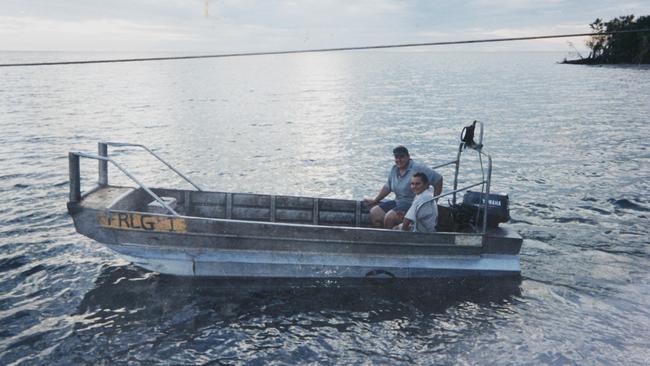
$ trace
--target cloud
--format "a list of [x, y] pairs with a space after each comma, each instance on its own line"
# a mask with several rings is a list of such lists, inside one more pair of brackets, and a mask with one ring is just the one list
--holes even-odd
[[[46, 19], [34, 17], [0, 17], [0, 38], [5, 49], [24, 50], [48, 50], [52, 49], [61, 50], [120, 50], [128, 43], [130, 49], [145, 48], [167, 42], [182, 42], [194, 39], [198, 36], [191, 29], [166, 25], [155, 25], [112, 19], [103, 20], [99, 19], [75, 21], [66, 21]], [[52, 35], [56, 35], [56, 40], [52, 41]]]
[[[69, 0], [63, 1], [29, 0], [3, 0], [0, 4], [0, 47], [4, 49], [33, 50], [45, 49], [72, 50], [219, 52], [238, 52], [281, 49], [316, 48], [457, 40], [476, 38], [524, 36], [588, 31], [588, 24], [597, 17], [606, 19], [629, 13], [650, 14], [650, 4], [624, 0], [615, 4], [604, 0], [583, 1], [483, 0], [454, 1], [398, 0], [266, 0], [208, 0], [208, 17], [204, 12], [205, 0]], [[566, 45], [565, 40], [539, 42], [545, 46]]]

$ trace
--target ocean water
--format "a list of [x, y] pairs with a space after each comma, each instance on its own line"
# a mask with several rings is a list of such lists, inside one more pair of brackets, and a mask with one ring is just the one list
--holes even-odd
[[[0, 364], [421, 364], [648, 365], [650, 360], [650, 69], [638, 66], [600, 67], [561, 65], [562, 53], [449, 53], [424, 50], [417, 52], [358, 52], [136, 63], [0, 68]], [[95, 151], [100, 140], [142, 143], [149, 146], [206, 189], [360, 199], [378, 192], [392, 163], [391, 149], [400, 143], [409, 147], [413, 158], [435, 164], [454, 159], [461, 128], [476, 119], [486, 123], [484, 143], [494, 159], [493, 190], [510, 193], [512, 221], [508, 224], [525, 238], [521, 254], [522, 278], [505, 280], [413, 281], [388, 283], [319, 281], [202, 280], [164, 276], [137, 268], [91, 240], [76, 234], [65, 207], [68, 193], [67, 151]], [[150, 186], [187, 187], [185, 183], [138, 150], [111, 148], [111, 155]], [[0, 62], [118, 57], [122, 55], [2, 52]], [[83, 189], [91, 188], [96, 180], [96, 161], [82, 161]], [[128, 185], [128, 181], [113, 169], [109, 181]], [[452, 172], [440, 170], [450, 183]]]

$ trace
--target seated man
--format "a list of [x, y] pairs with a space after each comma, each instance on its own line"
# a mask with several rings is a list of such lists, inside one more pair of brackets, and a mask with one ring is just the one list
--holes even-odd
[[[398, 146], [393, 151], [395, 163], [388, 176], [387, 182], [381, 189], [377, 196], [373, 199], [365, 199], [366, 204], [374, 205], [370, 211], [370, 218], [373, 225], [377, 227], [382, 227], [390, 229], [402, 222], [404, 215], [411, 205], [415, 195], [410, 188], [411, 178], [417, 172], [423, 172], [427, 177], [426, 190], [430, 184], [434, 186], [434, 191], [436, 195], [440, 194], [442, 190], [443, 179], [441, 175], [429, 167], [421, 163], [412, 160], [406, 147], [402, 146]], [[395, 194], [395, 200], [385, 201], [381, 201], [393, 191]]]
[[438, 213], [436, 200], [433, 199], [433, 192], [429, 187], [429, 182], [427, 176], [420, 172], [418, 172], [413, 175], [411, 182], [411, 189], [416, 195], [411, 206], [405, 215], [403, 224], [400, 225], [402, 230], [428, 233], [435, 232]]

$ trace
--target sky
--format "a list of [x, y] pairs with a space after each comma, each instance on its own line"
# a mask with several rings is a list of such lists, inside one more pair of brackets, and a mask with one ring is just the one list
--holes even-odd
[[[597, 18], [608, 20], [621, 15], [650, 15], [650, 1], [557, 0], [536, 1], [531, 0], [333, 0], [169, 0], [0, 0], [0, 50], [14, 50], [164, 52], [181, 52], [192, 54], [247, 52], [429, 42], [590, 32], [589, 24]], [[572, 46], [584, 50], [584, 38], [563, 39], [444, 47], [453, 50], [514, 50], [569, 51]]]

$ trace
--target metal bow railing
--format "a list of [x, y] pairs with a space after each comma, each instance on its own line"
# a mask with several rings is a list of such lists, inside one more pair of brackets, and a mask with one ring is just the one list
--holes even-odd
[[199, 191], [203, 191], [200, 187], [144, 145], [139, 144], [112, 142], [100, 142], [98, 145], [98, 155], [80, 152], [69, 152], [70, 199], [70, 202], [77, 202], [81, 201], [82, 196], [81, 192], [80, 157], [98, 160], [98, 186], [100, 187], [108, 185], [108, 162], [113, 165], [152, 197], [157, 202], [174, 216], [180, 215], [162, 199], [126, 169], [112, 159], [108, 157], [108, 146], [121, 147], [138, 147], [144, 149], [193, 186]]

